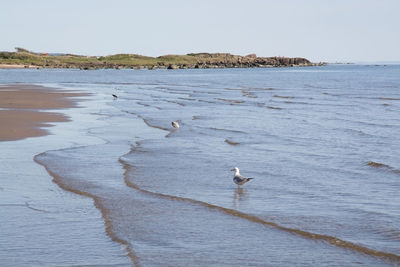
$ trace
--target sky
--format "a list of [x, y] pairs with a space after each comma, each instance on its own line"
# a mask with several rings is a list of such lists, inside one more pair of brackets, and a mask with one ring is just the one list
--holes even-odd
[[400, 0], [223, 0], [108, 0], [2, 0], [0, 7], [0, 51], [13, 51], [16, 46], [39, 52], [59, 52], [98, 56], [122, 53], [130, 53], [151, 56], [158, 56], [168, 54], [183, 54], [201, 52], [223, 52], [241, 55], [254, 53], [258, 56], [272, 56], [305, 57], [314, 62], [355, 62], [400, 61]]

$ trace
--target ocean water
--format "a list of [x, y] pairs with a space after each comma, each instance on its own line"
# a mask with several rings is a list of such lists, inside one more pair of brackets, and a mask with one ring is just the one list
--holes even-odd
[[[87, 130], [76, 134], [98, 139], [97, 144], [77, 145], [57, 150], [45, 151], [35, 156], [35, 161], [46, 169], [61, 188], [93, 199], [104, 220], [105, 232], [112, 241], [122, 244], [133, 266], [199, 266], [210, 265], [289, 266], [400, 265], [400, 65], [330, 65], [320, 67], [260, 69], [184, 70], [103, 70], [89, 71], [67, 70], [0, 70], [0, 83], [32, 83], [88, 91], [96, 95], [90, 115], [103, 122], [92, 126], [86, 118]], [[240, 188], [232, 182], [232, 167], [239, 167], [242, 175], [255, 178]], [[174, 129], [170, 121], [179, 121], [181, 128]], [[119, 95], [113, 100], [111, 94]]]

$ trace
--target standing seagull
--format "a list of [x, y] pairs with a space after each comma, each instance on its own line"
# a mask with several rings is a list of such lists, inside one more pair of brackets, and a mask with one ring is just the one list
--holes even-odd
[[245, 184], [246, 183], [252, 179], [254, 178], [247, 178], [241, 175], [240, 174], [239, 169], [240, 168], [236, 167], [231, 170], [231, 171], [235, 171], [234, 177], [233, 180], [236, 184], [240, 186], [241, 185]]
[[180, 127], [178, 122], [177, 121], [173, 121], [172, 123], [171, 121], [171, 124], [173, 127], [178, 129]]

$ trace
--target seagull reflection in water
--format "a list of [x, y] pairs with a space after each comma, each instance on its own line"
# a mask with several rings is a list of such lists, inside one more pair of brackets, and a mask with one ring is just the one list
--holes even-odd
[[240, 202], [245, 200], [247, 197], [247, 190], [243, 188], [239, 187], [235, 189], [234, 194], [234, 204], [235, 208], [239, 208], [239, 206]]

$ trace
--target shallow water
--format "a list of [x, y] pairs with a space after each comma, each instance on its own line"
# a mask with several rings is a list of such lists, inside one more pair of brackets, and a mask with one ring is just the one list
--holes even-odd
[[[400, 66], [334, 65], [330, 66], [302, 68], [149, 71], [119, 70], [80, 71], [72, 70], [0, 70], [0, 83], [22, 82], [48, 84], [97, 92], [109, 105], [99, 104], [97, 114], [105, 125], [88, 127], [87, 135], [103, 141], [98, 144], [45, 152], [35, 158], [38, 163], [45, 166], [62, 188], [93, 198], [105, 218], [106, 232], [115, 241], [123, 244], [132, 263], [136, 265], [302, 265], [400, 265], [400, 138]], [[238, 166], [243, 175], [255, 178], [240, 189], [233, 182], [231, 168]], [[178, 120], [182, 128], [174, 129], [169, 123]], [[112, 100], [112, 93], [118, 94], [118, 99]]]

